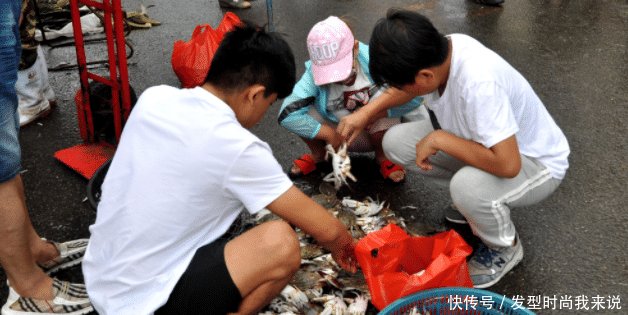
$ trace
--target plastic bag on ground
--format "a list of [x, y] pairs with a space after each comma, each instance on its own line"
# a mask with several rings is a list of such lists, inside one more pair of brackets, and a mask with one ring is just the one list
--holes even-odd
[[397, 225], [391, 224], [380, 230], [369, 234], [358, 242], [356, 249], [356, 256], [369, 288], [374, 306], [381, 310], [391, 303], [400, 298], [419, 291], [441, 287], [473, 287], [466, 261], [466, 257], [471, 254], [472, 249], [459, 234], [452, 230], [427, 237], [411, 237]]

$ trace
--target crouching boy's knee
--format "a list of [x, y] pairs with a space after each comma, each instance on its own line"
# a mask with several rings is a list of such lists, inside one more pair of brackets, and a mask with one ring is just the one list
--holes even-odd
[[458, 171], [452, 178], [450, 182], [450, 192], [453, 203], [457, 206], [458, 210], [466, 216], [471, 214], [468, 212], [472, 209], [480, 209], [491, 202], [489, 196], [490, 192], [488, 192], [483, 182], [486, 172], [470, 166], [465, 166]]
[[275, 256], [276, 260], [281, 262], [282, 268], [281, 268], [287, 275], [292, 274], [299, 269], [301, 260], [300, 253], [300, 246], [297, 235], [292, 227], [287, 222], [280, 221], [269, 222], [262, 239], [260, 242], [264, 248], [264, 251], [271, 255]]

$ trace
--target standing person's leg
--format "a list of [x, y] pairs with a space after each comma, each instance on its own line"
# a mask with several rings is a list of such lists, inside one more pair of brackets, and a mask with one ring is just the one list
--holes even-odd
[[[2, 314], [14, 314], [37, 313], [50, 314], [54, 313], [83, 314], [91, 308], [90, 304], [84, 289], [51, 278], [38, 266], [36, 262], [46, 262], [60, 254], [52, 243], [44, 242], [33, 229], [26, 207], [22, 180], [19, 174], [20, 167], [20, 148], [18, 139], [19, 121], [17, 110], [18, 100], [15, 88], [20, 52], [18, 26], [21, 4], [21, 0], [0, 1], [0, 201], [0, 240], [0, 264], [6, 272], [11, 288], [15, 293], [10, 294], [11, 299], [2, 308]], [[66, 301], [72, 304], [69, 308], [65, 305]]]
[[0, 247], [0, 262], [6, 273], [12, 288], [21, 296], [42, 299], [52, 299], [52, 279], [44, 273], [42, 269], [37, 266], [35, 255], [31, 250], [33, 238], [38, 239], [37, 235], [33, 229], [25, 207], [23, 187], [20, 175], [0, 184], [0, 197], [3, 201], [0, 206], [0, 237], [3, 241]]
[[519, 174], [513, 178], [504, 178], [498, 177], [473, 167], [467, 166], [459, 170], [451, 180], [450, 189], [453, 202], [457, 208], [466, 219], [474, 232], [486, 246], [481, 246], [470, 260], [469, 267], [475, 287], [484, 288], [491, 286], [497, 282], [523, 258], [523, 251], [514, 225], [511, 219], [511, 208], [533, 205], [543, 200], [553, 193], [559, 185], [561, 181], [552, 177], [548, 169], [536, 160], [522, 156], [522, 168]]
[[17, 115], [18, 100], [15, 88], [20, 52], [20, 43], [17, 25], [19, 19], [21, 4], [21, 0], [13, 0], [0, 3], [0, 201], [0, 237], [3, 241], [0, 247], [0, 263], [7, 273], [7, 277], [15, 290], [22, 295], [49, 299], [53, 296], [51, 291], [52, 281], [36, 264], [34, 256], [30, 249], [34, 231], [30, 222], [26, 209], [22, 182], [18, 173], [20, 169], [20, 148], [18, 138], [19, 125]]
[[271, 301], [288, 283], [300, 265], [300, 247], [296, 234], [289, 224], [281, 221], [274, 221], [257, 226], [228, 242], [224, 239], [220, 239], [199, 249], [185, 272], [170, 295], [168, 302], [154, 314], [156, 315], [197, 314], [221, 314], [225, 313], [250, 314], [256, 313]]

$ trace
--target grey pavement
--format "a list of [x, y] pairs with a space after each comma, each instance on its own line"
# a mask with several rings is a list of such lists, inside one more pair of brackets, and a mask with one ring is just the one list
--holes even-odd
[[[418, 11], [428, 16], [442, 33], [466, 33], [476, 38], [505, 58], [527, 78], [568, 138], [572, 150], [568, 174], [558, 191], [539, 205], [513, 210], [512, 215], [524, 246], [525, 255], [522, 263], [490, 290], [510, 297], [522, 296], [526, 306], [534, 295], [542, 299], [563, 298], [573, 301], [571, 309], [551, 310], [551, 305], [536, 311], [540, 314], [599, 313], [624, 314], [628, 308], [628, 200], [626, 185], [628, 181], [628, 128], [624, 121], [628, 116], [628, 0], [552, 0], [506, 1], [503, 7], [489, 7], [462, 0], [422, 1], [331, 0], [303, 1], [274, 0], [274, 28], [286, 36], [294, 51], [300, 76], [307, 56], [305, 41], [310, 26], [330, 15], [349, 16], [357, 39], [368, 42], [372, 26], [391, 7], [400, 7]], [[51, 73], [51, 85], [57, 93], [59, 106], [50, 116], [22, 130], [24, 178], [28, 206], [35, 229], [47, 239], [64, 240], [89, 236], [88, 226], [95, 221], [95, 213], [84, 200], [87, 181], [55, 160], [53, 152], [81, 143], [73, 97], [79, 85], [77, 70]], [[170, 66], [173, 41], [188, 38], [196, 24], [207, 23], [216, 25], [223, 13], [214, 0], [164, 1], [145, 0], [149, 15], [163, 22], [161, 26], [132, 32], [129, 37], [135, 49], [130, 68], [131, 84], [138, 93], [153, 85], [164, 84], [178, 86], [178, 81]], [[441, 211], [449, 202], [447, 190], [432, 186], [417, 175], [411, 174], [402, 186], [390, 186], [383, 181], [367, 155], [354, 158], [354, 169], [359, 179], [352, 191], [344, 190], [339, 193], [356, 197], [371, 196], [390, 201], [392, 209], [399, 211], [416, 231], [426, 234], [451, 228], [444, 223]], [[279, 105], [275, 103], [263, 121], [252, 130], [271, 146], [279, 162], [287, 169], [293, 160], [307, 149], [298, 138], [279, 127], [275, 118]], [[250, 10], [235, 11], [239, 16], [261, 24], [267, 23], [265, 0], [256, 0]], [[49, 66], [63, 61], [76, 62], [72, 49], [50, 51]], [[316, 193], [320, 177], [311, 176], [296, 182], [307, 193]], [[605, 303], [618, 299], [623, 310], [592, 309], [595, 299]], [[82, 281], [79, 267], [58, 275], [64, 279]], [[7, 293], [4, 273], [0, 269], [0, 301], [4, 301]], [[138, 8], [140, 0], [126, 0], [122, 4], [130, 10]], [[588, 299], [587, 310], [576, 310], [576, 299]], [[468, 230], [459, 229], [473, 244]]]

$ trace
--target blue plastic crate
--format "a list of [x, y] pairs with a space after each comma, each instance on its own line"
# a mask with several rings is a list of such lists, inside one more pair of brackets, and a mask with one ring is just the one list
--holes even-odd
[[413, 314], [413, 309], [419, 312], [415, 314], [445, 315], [443, 314], [496, 315], [504, 314], [523, 315], [534, 315], [534, 313], [520, 305], [516, 305], [514, 301], [504, 296], [485, 290], [457, 287], [451, 288], [441, 288], [422, 291], [399, 299], [389, 305], [380, 312], [379, 315], [388, 315]]

